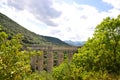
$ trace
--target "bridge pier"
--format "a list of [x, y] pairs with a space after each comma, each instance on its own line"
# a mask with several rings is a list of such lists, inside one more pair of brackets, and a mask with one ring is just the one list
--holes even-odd
[[36, 70], [37, 64], [36, 66], [37, 56], [32, 56], [31, 59], [30, 63], [32, 71], [35, 72]]
[[47, 56], [47, 71], [50, 72], [51, 72], [51, 71], [53, 67], [53, 52], [52, 51], [48, 51]]
[[68, 54], [68, 62], [70, 62], [72, 58], [74, 52], [73, 51], [69, 51]]
[[38, 70], [39, 72], [43, 70], [43, 67], [44, 63], [43, 65], [44, 59], [43, 52], [40, 56], [39, 55], [37, 59], [38, 59], [37, 67], [38, 65]]
[[58, 51], [58, 65], [60, 65], [64, 60], [64, 53], [63, 53], [60, 51]]

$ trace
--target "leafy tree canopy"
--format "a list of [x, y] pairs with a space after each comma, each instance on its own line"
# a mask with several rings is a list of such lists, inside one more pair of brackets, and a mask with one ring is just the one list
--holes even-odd
[[97, 71], [102, 70], [102, 71], [107, 70], [109, 72], [113, 72], [118, 73], [120, 71], [119, 66], [120, 68], [120, 16], [116, 17], [118, 18], [112, 18], [108, 17], [105, 19], [98, 25], [97, 26], [95, 30], [94, 35], [91, 39], [89, 39], [83, 48], [78, 50], [78, 54], [75, 55], [73, 61], [74, 62], [76, 66], [80, 67], [84, 67], [84, 69], [88, 71], [91, 70]]

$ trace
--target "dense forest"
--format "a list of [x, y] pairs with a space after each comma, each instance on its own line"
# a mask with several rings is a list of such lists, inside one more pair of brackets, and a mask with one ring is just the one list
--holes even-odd
[[8, 34], [6, 34], [2, 28], [4, 26], [0, 26], [1, 27], [0, 30], [0, 80], [119, 80], [120, 78], [120, 16], [116, 17], [118, 18], [112, 18], [108, 17], [104, 19], [101, 23], [96, 26], [95, 31], [92, 38], [89, 38], [88, 40], [82, 48], [79, 48], [77, 53], [74, 53], [74, 55], [70, 63], [69, 61], [68, 63], [67, 59], [59, 66], [53, 68], [52, 72], [48, 72], [44, 71], [40, 72], [32, 72], [30, 66], [30, 57], [34, 55], [41, 55], [39, 54], [43, 52], [33, 51], [22, 51], [21, 48], [22, 48], [21, 41], [21, 34], [14, 35], [11, 39], [8, 39]]

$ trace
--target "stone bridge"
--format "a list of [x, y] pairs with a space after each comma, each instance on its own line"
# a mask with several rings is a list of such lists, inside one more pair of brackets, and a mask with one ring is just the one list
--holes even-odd
[[35, 47], [36, 46], [32, 47], [32, 49], [37, 50], [43, 51], [41, 52], [43, 53], [39, 56], [33, 56], [31, 59], [31, 67], [33, 71], [37, 70], [40, 71], [45, 70], [49, 72], [52, 70], [53, 66], [57, 66], [61, 64], [64, 60], [65, 58], [69, 59], [67, 60], [70, 61], [74, 52], [76, 52], [78, 48], [76, 47], [63, 47], [53, 46], [55, 47], [51, 46], [41, 46]]

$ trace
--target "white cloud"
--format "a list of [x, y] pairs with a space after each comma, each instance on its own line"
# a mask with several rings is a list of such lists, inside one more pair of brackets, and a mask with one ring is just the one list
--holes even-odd
[[[91, 37], [97, 24], [99, 24], [103, 19], [104, 18], [108, 16], [112, 17], [116, 17], [120, 12], [120, 10], [119, 10], [115, 8], [112, 9], [107, 11], [108, 12], [102, 11], [104, 12], [99, 12], [95, 7], [86, 5], [80, 5], [76, 3], [73, 3], [69, 4], [64, 2], [62, 3], [54, 3], [54, 5], [53, 6], [58, 10], [62, 12], [62, 14], [59, 18], [52, 20], [55, 22], [60, 25], [58, 27], [58, 29], [62, 31], [61, 32], [62, 36], [59, 36], [60, 33], [58, 34], [53, 35], [57, 37], [58, 35], [59, 37], [60, 38], [64, 40], [70, 39], [73, 40], [77, 41], [78, 40], [87, 40], [88, 37]], [[67, 31], [68, 28], [72, 29], [70, 30], [72, 31]]]
[[[60, 3], [56, 4], [55, 2], [54, 7], [63, 13], [62, 14], [60, 17], [61, 18], [54, 19], [53, 21], [57, 23], [58, 25], [59, 23], [59, 30], [61, 30], [61, 34], [63, 34], [63, 35], [59, 37], [64, 40], [70, 39], [76, 41], [81, 40], [85, 41], [83, 40], [87, 40], [88, 37], [91, 37], [94, 31], [93, 29], [94, 29], [97, 24], [101, 21], [103, 17], [101, 16], [100, 18], [100, 14], [96, 8], [91, 6], [85, 5], [78, 5], [77, 3], [69, 4], [62, 2], [64, 3], [58, 4]], [[69, 28], [72, 30], [67, 32], [68, 27]], [[55, 35], [53, 36], [60, 36], [57, 34]]]
[[[88, 37], [91, 37], [97, 24], [99, 24], [103, 19], [104, 18], [108, 16], [115, 17], [120, 13], [119, 6], [118, 4], [119, 2], [117, 4], [115, 1], [111, 0], [103, 0], [103, 1], [108, 3], [112, 5], [115, 7], [114, 8], [110, 10], [106, 11], [108, 12], [102, 11], [104, 12], [99, 12], [96, 7], [85, 5], [81, 5], [74, 2], [72, 3], [60, 2], [60, 3], [53, 0], [53, 5], [51, 7], [55, 10], [61, 12], [61, 14], [58, 18], [58, 16], [55, 18], [50, 18], [49, 20], [57, 24], [57, 27], [49, 26], [44, 23], [43, 20], [37, 19], [34, 13], [30, 13], [30, 11], [26, 8], [20, 11], [16, 10], [13, 6], [12, 8], [6, 5], [4, 5], [0, 8], [0, 12], [1, 12], [7, 15], [25, 27], [30, 30], [37, 33], [37, 34], [51, 36], [59, 38], [62, 40], [66, 40], [81, 41], [87, 40]], [[115, 5], [115, 4], [118, 5], [118, 6], [114, 6]], [[40, 15], [42, 16], [42, 12]], [[48, 16], [50, 15], [48, 14], [47, 14]], [[1, 0], [3, 1], [5, 0]], [[41, 9], [40, 7], [39, 9]], [[32, 10], [32, 7], [31, 8]]]
[[57, 24], [51, 21], [51, 18], [56, 18], [60, 16], [61, 14], [59, 11], [55, 10], [52, 6], [52, 0], [35, 0], [37, 1], [33, 0], [4, 0], [6, 1], [3, 0], [1, 1], [0, 2], [1, 3], [5, 5], [15, 9], [19, 11], [27, 10], [28, 11], [33, 14], [34, 14], [34, 18], [35, 17], [39, 20], [43, 22], [48, 25], [55, 26], [57, 26]]

